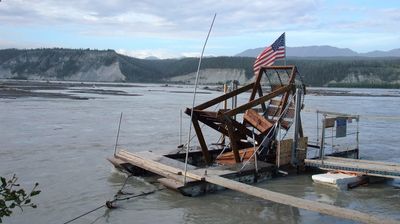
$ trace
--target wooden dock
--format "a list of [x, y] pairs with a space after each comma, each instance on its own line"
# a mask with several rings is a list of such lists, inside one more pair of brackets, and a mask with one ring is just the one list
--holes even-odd
[[325, 214], [366, 223], [400, 223], [399, 221], [378, 217], [365, 213], [349, 209], [339, 207], [323, 203], [312, 201], [264, 189], [239, 182], [235, 180], [229, 179], [229, 175], [239, 172], [235, 168], [229, 169], [221, 169], [217, 167], [202, 168], [198, 168], [194, 166], [188, 166], [187, 174], [187, 183], [183, 184], [184, 167], [184, 163], [149, 151], [132, 153], [124, 150], [117, 152], [114, 158], [120, 162], [135, 166], [161, 176], [160, 182], [164, 183], [168, 186], [173, 188], [181, 186], [182, 187], [190, 185], [195, 182], [199, 183], [207, 183], [237, 191], [260, 198], [274, 202], [309, 210]]
[[400, 163], [395, 163], [376, 161], [356, 159], [343, 158], [339, 157], [325, 156], [323, 161], [319, 159], [305, 159], [305, 165], [310, 167], [314, 167], [325, 170], [338, 170], [349, 171], [358, 173], [369, 176], [373, 176], [389, 178], [393, 178], [400, 179]]

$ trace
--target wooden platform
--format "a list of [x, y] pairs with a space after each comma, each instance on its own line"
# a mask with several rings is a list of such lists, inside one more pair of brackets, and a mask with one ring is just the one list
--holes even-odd
[[310, 167], [314, 167], [325, 170], [340, 170], [356, 172], [362, 174], [369, 176], [373, 176], [391, 178], [400, 178], [400, 164], [396, 163], [366, 160], [356, 159], [352, 159], [336, 157], [326, 156], [323, 161], [316, 159], [305, 159], [305, 165]]
[[[208, 186], [218, 186], [237, 191], [270, 201], [309, 210], [325, 214], [366, 223], [399, 223], [398, 221], [385, 219], [385, 218], [373, 216], [369, 214], [349, 209], [342, 208], [335, 206], [308, 200], [260, 188], [236, 181], [228, 178], [234, 177], [238, 174], [253, 171], [249, 168], [243, 172], [238, 165], [230, 167], [225, 166], [219, 167], [198, 168], [194, 166], [188, 166], [188, 170], [186, 174], [187, 178], [187, 183], [183, 183], [184, 173], [184, 163], [152, 152], [138, 152], [132, 153], [127, 151], [121, 150], [115, 156], [118, 162], [125, 164], [129, 164], [159, 175], [163, 177], [158, 180], [168, 187], [175, 188], [190, 188], [194, 186], [203, 186], [206, 192]], [[271, 169], [271, 165], [267, 164], [262, 164], [262, 169]], [[203, 185], [198, 185], [198, 183], [203, 183]]]

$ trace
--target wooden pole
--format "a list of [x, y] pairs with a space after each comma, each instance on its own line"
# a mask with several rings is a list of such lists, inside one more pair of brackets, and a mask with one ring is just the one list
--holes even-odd
[[202, 151], [206, 164], [210, 164], [211, 162], [211, 158], [209, 153], [208, 148], [206, 143], [198, 121], [197, 116], [194, 116], [192, 122], [193, 122], [193, 126], [195, 131], [198, 138], [199, 143], [201, 147]]
[[234, 128], [231, 122], [227, 120], [226, 125], [228, 130], [230, 142], [231, 148], [233, 152], [233, 153], [236, 163], [240, 163], [240, 155], [238, 151], [238, 146], [236, 141], [237, 137], [236, 139]]
[[[226, 83], [223, 85], [223, 90], [225, 95], [228, 91], [228, 87]], [[225, 137], [227, 137], [223, 134], [222, 133], [221, 140], [221, 144], [224, 145], [225, 143]], [[227, 100], [225, 100], [224, 102], [224, 106], [223, 108], [225, 112], [227, 109]]]

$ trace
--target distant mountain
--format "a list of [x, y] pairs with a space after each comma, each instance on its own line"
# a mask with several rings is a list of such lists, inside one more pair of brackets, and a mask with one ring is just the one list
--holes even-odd
[[371, 57], [400, 57], [400, 48], [396, 49], [395, 49], [388, 51], [374, 51], [366, 53], [359, 54], [360, 56]]
[[149, 56], [143, 59], [147, 60], [161, 60], [157, 57], [153, 56]]
[[[400, 49], [395, 49], [388, 51], [375, 51], [364, 53], [359, 53], [352, 50], [348, 48], [340, 48], [324, 45], [326, 46], [315, 46], [293, 47], [287, 47], [287, 57], [400, 57]], [[265, 48], [261, 48], [249, 49], [242, 52], [234, 56], [249, 57], [255, 57]]]

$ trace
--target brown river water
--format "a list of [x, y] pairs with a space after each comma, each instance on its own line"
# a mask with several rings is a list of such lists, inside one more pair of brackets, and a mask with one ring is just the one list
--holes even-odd
[[[106, 159], [113, 154], [120, 113], [123, 112], [120, 136], [118, 146], [133, 151], [165, 149], [175, 149], [179, 142], [179, 111], [192, 104], [192, 86], [162, 86], [155, 84], [139, 84], [133, 87], [101, 87], [107, 90], [122, 90], [139, 96], [108, 95], [92, 93], [76, 92], [72, 94], [91, 98], [87, 100], [65, 99], [41, 97], [24, 97], [0, 99], [0, 175], [9, 177], [16, 173], [22, 186], [29, 188], [36, 182], [40, 183], [41, 194], [33, 199], [38, 209], [25, 208], [23, 213], [16, 209], [12, 217], [4, 219], [4, 223], [62, 223], [104, 204], [106, 200], [110, 200], [123, 183], [126, 176], [114, 170]], [[320, 214], [255, 198], [229, 190], [194, 198], [183, 196], [173, 191], [165, 189], [149, 195], [118, 203], [119, 208], [114, 210], [100, 209], [72, 223], [203, 223], [354, 223], [351, 221]], [[306, 107], [302, 115], [305, 132], [311, 138], [315, 137], [316, 109], [322, 110], [360, 114], [360, 143], [361, 157], [367, 159], [400, 162], [400, 103], [400, 90], [357, 89], [352, 91], [386, 96], [328, 96], [306, 95], [305, 102]], [[307, 199], [331, 204], [393, 219], [400, 220], [400, 181], [389, 181], [345, 191], [314, 184], [308, 174], [278, 178], [257, 184], [260, 187]], [[131, 178], [128, 182], [125, 190], [135, 194], [161, 188], [152, 178]], [[196, 104], [209, 100], [222, 93], [201, 89], [201, 94], [197, 95]], [[187, 140], [188, 118], [183, 116], [183, 139]], [[50, 92], [71, 93], [72, 88], [63, 90], [46, 90]], [[240, 101], [247, 100], [245, 95]], [[387, 94], [397, 96], [390, 98]], [[88, 89], [100, 87], [84, 87]]]

